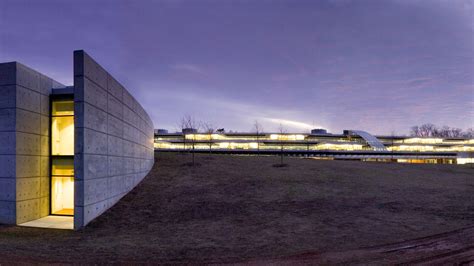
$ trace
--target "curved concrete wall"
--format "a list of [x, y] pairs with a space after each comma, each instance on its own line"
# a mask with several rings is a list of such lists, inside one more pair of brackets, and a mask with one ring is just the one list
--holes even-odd
[[75, 112], [75, 203], [74, 224], [76, 229], [83, 227], [106, 210], [114, 205], [117, 201], [131, 190], [147, 175], [154, 163], [153, 134], [153, 124], [149, 116], [128, 91], [87, 54], [83, 51], [74, 51], [74, 90]]

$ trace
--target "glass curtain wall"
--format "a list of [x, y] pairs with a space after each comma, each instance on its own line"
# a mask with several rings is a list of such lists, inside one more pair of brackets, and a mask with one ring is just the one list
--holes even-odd
[[52, 100], [51, 128], [51, 213], [55, 215], [74, 215], [74, 102], [71, 100]]

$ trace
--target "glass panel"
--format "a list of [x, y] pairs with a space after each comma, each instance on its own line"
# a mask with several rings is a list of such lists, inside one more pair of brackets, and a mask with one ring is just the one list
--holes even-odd
[[52, 175], [55, 176], [74, 176], [74, 161], [73, 159], [63, 158], [55, 158], [53, 159], [52, 168]]
[[52, 155], [74, 155], [74, 116], [65, 116], [63, 117], [52, 117], [52, 130], [51, 134], [52, 148]]
[[74, 170], [74, 160], [66, 158], [54, 158], [52, 161], [52, 171], [51, 194], [51, 210], [52, 214], [67, 215], [74, 215], [74, 176], [73, 178]]
[[63, 215], [74, 215], [74, 177], [70, 177], [52, 176], [52, 194], [51, 201], [52, 214]]
[[55, 116], [74, 115], [74, 102], [72, 101], [54, 101], [52, 104], [52, 115]]

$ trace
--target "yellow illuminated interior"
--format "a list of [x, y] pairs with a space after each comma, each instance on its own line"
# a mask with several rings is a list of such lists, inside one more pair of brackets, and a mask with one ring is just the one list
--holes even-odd
[[405, 143], [409, 143], [426, 144], [435, 144], [442, 143], [443, 141], [443, 139], [439, 138], [407, 138], [409, 139], [405, 139], [401, 142]]
[[271, 134], [270, 137], [271, 140], [304, 140], [305, 136], [300, 134], [287, 134], [289, 135], [281, 134]]
[[74, 127], [74, 102], [71, 100], [58, 100], [52, 102], [51, 123], [51, 153], [52, 157], [51, 172], [51, 213], [57, 215], [74, 215]]
[[51, 134], [52, 142], [52, 155], [74, 155], [74, 116], [65, 116], [63, 117], [52, 117], [52, 130]]
[[73, 101], [54, 101], [52, 107], [52, 120], [51, 137], [52, 155], [74, 155], [74, 106]]
[[59, 215], [74, 215], [74, 163], [73, 159], [61, 159], [55, 158], [52, 162], [51, 202], [51, 213]]
[[462, 164], [473, 163], [474, 165], [474, 158], [457, 158], [457, 164]]

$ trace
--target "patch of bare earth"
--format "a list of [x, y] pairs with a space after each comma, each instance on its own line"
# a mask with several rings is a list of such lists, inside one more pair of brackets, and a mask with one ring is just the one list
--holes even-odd
[[[118, 262], [159, 263], [290, 263], [306, 263], [310, 261], [325, 263], [370, 262], [379, 263], [390, 262], [389, 257], [397, 259], [405, 249], [385, 253], [380, 250], [396, 243], [462, 229], [467, 231], [449, 240], [455, 247], [447, 249], [470, 252], [468, 243], [474, 243], [471, 226], [474, 222], [474, 169], [457, 165], [426, 165], [327, 161], [293, 158], [285, 158], [286, 167], [272, 167], [279, 162], [280, 157], [259, 157], [210, 155], [196, 155], [198, 165], [194, 167], [188, 164], [191, 160], [190, 155], [174, 154], [157, 154], [155, 167], [142, 183], [111, 209], [80, 232], [0, 226], [0, 262], [85, 263]], [[426, 254], [420, 249], [411, 249], [413, 254]], [[414, 256], [411, 261], [421, 258]]]

